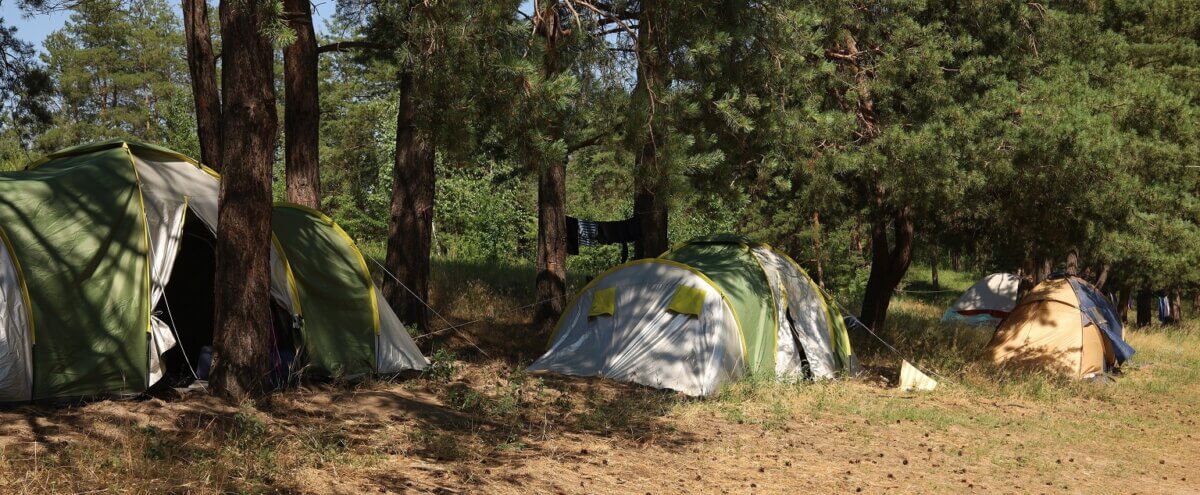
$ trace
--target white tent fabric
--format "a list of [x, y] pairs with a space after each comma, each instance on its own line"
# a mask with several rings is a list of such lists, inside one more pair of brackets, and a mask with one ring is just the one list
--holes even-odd
[[381, 373], [395, 373], [409, 369], [422, 370], [429, 366], [429, 361], [423, 355], [408, 332], [390, 306], [382, 297], [382, 293], [376, 285], [374, 294], [379, 312], [379, 332], [376, 338], [376, 349], [377, 371]]
[[1007, 273], [994, 273], [981, 279], [964, 292], [944, 313], [941, 321], [975, 325], [983, 325], [994, 326], [1012, 311], [1017, 302], [1020, 280], [1016, 275]]
[[[550, 349], [529, 367], [530, 371], [548, 371], [577, 376], [599, 376], [661, 388], [671, 389], [695, 396], [713, 394], [723, 385], [744, 373], [742, 341], [733, 312], [719, 292], [701, 276], [683, 267], [653, 260], [625, 266], [597, 279], [578, 297], [559, 323], [556, 337]], [[677, 288], [683, 286], [703, 291], [704, 301], [700, 316], [678, 314], [667, 309]], [[615, 288], [615, 314], [588, 317], [596, 291]]]
[[[157, 304], [168, 281], [179, 246], [186, 211], [191, 211], [215, 236], [218, 214], [219, 180], [193, 164], [173, 156], [139, 148], [133, 156], [146, 205], [147, 219], [153, 244], [152, 261], [154, 277], [153, 304]], [[423, 369], [429, 364], [392, 310], [380, 296], [381, 291], [376, 286], [374, 292], [379, 309], [380, 325], [377, 341], [377, 368], [380, 372], [391, 373], [411, 369]], [[288, 279], [286, 264], [275, 245], [271, 245], [271, 298], [292, 314], [298, 313]], [[157, 358], [176, 344], [169, 327], [155, 319], [153, 325], [151, 372], [151, 384], [161, 376]]]
[[0, 243], [0, 402], [29, 400], [32, 389], [32, 373], [30, 332], [24, 300], [15, 266], [4, 243]]
[[[758, 246], [752, 251], [765, 271], [777, 301], [782, 301], [777, 306], [779, 310], [778, 320], [780, 324], [776, 362], [776, 374], [781, 377], [803, 377], [803, 368], [806, 358], [813, 378], [833, 378], [838, 368], [837, 360], [832, 351], [831, 337], [825, 329], [829, 328], [826, 312], [820, 295], [816, 292], [810, 279], [789, 260], [768, 247]], [[781, 298], [779, 293], [781, 288], [786, 298]]]
[[[180, 248], [186, 214], [190, 211], [215, 235], [218, 219], [218, 201], [220, 185], [218, 178], [194, 164], [173, 155], [142, 147], [127, 147], [139, 182], [150, 246], [151, 308], [155, 307], [163, 297]], [[0, 402], [29, 401], [32, 388], [32, 335], [25, 306], [25, 300], [15, 263], [4, 244], [0, 242]], [[377, 340], [377, 370], [388, 373], [411, 369], [424, 369], [428, 363], [392, 310], [380, 296], [376, 286], [374, 292], [379, 308], [380, 325]], [[160, 356], [177, 344], [168, 315], [150, 315], [149, 385], [158, 382], [164, 372]], [[297, 313], [287, 275], [286, 263], [273, 244], [271, 248], [271, 296], [291, 314]]]
[[[180, 201], [186, 200], [188, 208], [215, 236], [218, 218], [219, 180], [193, 164], [168, 155], [160, 155], [151, 151], [143, 152], [139, 150], [139, 154], [133, 156], [144, 195], [150, 195], [160, 198], [173, 198]], [[296, 313], [286, 277], [286, 269], [274, 246], [271, 246], [271, 293], [274, 300], [290, 312]]]
[[[143, 201], [148, 234], [150, 243], [151, 287], [151, 308], [156, 307], [163, 295], [171, 274], [180, 246], [187, 207], [186, 198], [160, 197], [156, 191], [143, 191]], [[159, 356], [177, 343], [172, 331], [163, 320], [164, 315], [151, 315], [151, 346], [148, 384], [152, 385], [162, 378], [165, 371]]]

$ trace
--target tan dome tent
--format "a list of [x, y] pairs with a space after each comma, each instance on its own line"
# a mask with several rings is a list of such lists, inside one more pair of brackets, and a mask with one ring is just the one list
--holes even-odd
[[[157, 146], [110, 140], [56, 152], [24, 171], [0, 173], [0, 364], [0, 402], [72, 397], [135, 394], [146, 390], [175, 368], [196, 363], [202, 345], [211, 344], [214, 254], [219, 175], [189, 158]], [[372, 282], [361, 254], [343, 230], [319, 212], [294, 205], [277, 205], [272, 218], [271, 282], [275, 359], [292, 364], [282, 371], [341, 376], [422, 368], [428, 364]]]
[[1004, 319], [1016, 305], [1021, 280], [1015, 275], [1007, 273], [994, 273], [983, 278], [969, 288], [947, 309], [942, 318], [942, 322], [984, 326], [994, 326]]
[[829, 307], [816, 286], [793, 260], [770, 247], [733, 236], [719, 236], [686, 242], [657, 258], [639, 260], [615, 267], [592, 281], [580, 292], [559, 321], [548, 351], [530, 366], [530, 370], [555, 372], [579, 376], [599, 376], [697, 395], [711, 394], [750, 371], [784, 377], [830, 378], [851, 367], [852, 356], [845, 326], [838, 314]]
[[1116, 368], [1135, 352], [1122, 338], [1122, 324], [1110, 302], [1091, 285], [1077, 277], [1057, 276], [1044, 281], [1029, 292], [999, 326], [986, 350], [988, 357], [997, 365], [1044, 369], [1078, 377], [1088, 377]]

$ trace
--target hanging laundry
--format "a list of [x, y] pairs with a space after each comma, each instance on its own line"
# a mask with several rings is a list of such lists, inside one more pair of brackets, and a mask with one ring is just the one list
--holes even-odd
[[599, 221], [578, 219], [568, 216], [566, 229], [568, 255], [578, 255], [580, 246], [594, 246], [616, 244], [622, 244], [622, 262], [628, 259], [628, 244], [640, 242], [641, 238], [639, 225], [635, 218], [615, 221]]

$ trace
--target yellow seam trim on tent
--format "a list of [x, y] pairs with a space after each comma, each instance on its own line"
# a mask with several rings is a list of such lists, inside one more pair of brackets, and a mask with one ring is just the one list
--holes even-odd
[[741, 353], [744, 361], [747, 360], [748, 344], [735, 309], [731, 301], [722, 289], [713, 281], [703, 273], [691, 266], [671, 260], [658, 258], [644, 258], [615, 266], [603, 272], [586, 285], [572, 300], [560, 317], [548, 342], [552, 344], [561, 329], [565, 316], [575, 309], [579, 301], [580, 297], [602, 280], [613, 273], [621, 269], [642, 264], [657, 263], [686, 270], [698, 276], [715, 289], [729, 308], [734, 318], [735, 326], [741, 338]]
[[11, 242], [5, 230], [0, 225], [0, 239], [4, 244], [9, 256], [13, 263], [24, 300], [25, 304], [25, 310], [31, 339], [30, 346], [36, 344], [36, 337], [32, 307], [32, 302], [29, 294], [22, 267], [14, 250]]
[[668, 254], [689, 244], [691, 241], [686, 241], [684, 242], [680, 242], [675, 244], [671, 246], [665, 251], [659, 254], [658, 258], [664, 258]]
[[303, 314], [297, 290], [296, 281], [285, 252], [280, 242], [273, 232], [271, 234], [271, 241], [276, 250], [278, 256], [285, 269], [286, 281], [291, 299], [295, 310], [295, 314], [303, 316]]
[[[86, 148], [89, 144], [99, 145], [107, 143], [102, 141], [95, 143], [89, 143], [50, 153], [34, 161], [24, 169], [29, 170], [33, 170], [50, 161], [56, 159], [102, 151], [109, 148], [98, 146], [90, 150]], [[151, 149], [152, 151], [179, 159], [195, 166], [207, 174], [219, 180], [220, 176], [219, 172], [188, 156], [165, 148], [160, 149]], [[106, 144], [116, 147], [116, 144], [120, 143], [122, 148], [129, 149], [129, 141], [113, 141]], [[83, 150], [68, 152], [64, 151], [82, 147]]]
[[[151, 259], [151, 254], [152, 249], [151, 244], [147, 214], [140, 176], [137, 170], [136, 160], [127, 143], [122, 143], [122, 147], [129, 159], [129, 163], [133, 171], [137, 190], [139, 205], [143, 222], [144, 240], [147, 260], [145, 284], [147, 291], [146, 296], [150, 297], [152, 293], [152, 268], [154, 260]], [[147, 321], [146, 334], [152, 333], [153, 307], [147, 302], [148, 307], [147, 312]]]
[[[180, 240], [176, 255], [181, 251], [183, 243], [182, 239], [186, 225], [187, 212], [190, 205], [190, 195], [183, 195], [183, 212], [182, 217], [178, 231], [178, 236]], [[165, 297], [165, 285], [164, 287], [164, 299]]]
[[296, 209], [307, 212], [316, 216], [334, 229], [337, 234], [345, 240], [348, 246], [357, 256], [359, 263], [361, 272], [369, 288], [375, 333], [379, 336], [381, 324], [378, 305], [375, 295], [375, 285], [371, 277], [368, 265], [366, 264], [364, 255], [361, 252], [354, 241], [334, 220], [318, 210], [303, 205], [281, 201], [276, 203], [276, 207], [284, 207]]
[[[778, 302], [772, 296], [771, 301], [772, 310], [771, 317], [774, 324], [774, 328], [772, 334], [774, 345], [773, 344], [772, 360], [778, 357], [778, 335], [780, 327]], [[765, 267], [754, 252], [751, 246], [744, 242], [739, 242], [747, 252], [755, 261], [760, 268], [763, 276], [767, 283], [769, 293], [771, 292], [770, 287], [770, 280]]]
[[838, 335], [833, 334], [836, 327], [833, 321], [834, 316], [826, 299], [823, 292], [816, 283], [798, 263], [786, 253], [766, 244], [762, 244], [766, 247], [787, 260], [802, 274], [806, 277], [818, 297], [826, 314], [827, 322], [832, 345], [839, 347], [845, 346], [847, 356], [853, 356], [853, 351], [849, 344], [849, 339], [847, 334], [845, 342], [842, 342]]

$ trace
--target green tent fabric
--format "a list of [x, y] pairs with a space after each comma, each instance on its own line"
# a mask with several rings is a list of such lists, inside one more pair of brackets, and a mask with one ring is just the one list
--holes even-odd
[[[100, 390], [118, 393], [144, 390], [147, 385], [150, 276], [146, 225], [135, 171], [126, 149], [120, 148], [53, 161], [33, 171], [0, 174], [0, 226], [4, 231], [8, 251], [19, 261], [30, 304], [34, 363], [45, 363], [33, 377], [32, 399], [84, 395]], [[81, 338], [80, 329], [87, 329], [86, 338]]]
[[327, 376], [356, 375], [375, 371], [375, 338], [379, 325], [373, 284], [362, 256], [339, 226], [326, 216], [314, 210], [295, 204], [279, 204], [273, 209], [272, 230], [283, 250], [288, 268], [294, 275], [295, 287], [300, 303], [299, 312], [304, 319], [302, 339], [310, 371]]
[[854, 370], [853, 357], [843, 321], [827, 302], [819, 288], [795, 261], [770, 246], [730, 234], [696, 239], [677, 246], [656, 258], [640, 259], [613, 268], [597, 276], [571, 301], [557, 325], [548, 350], [528, 369], [580, 376], [597, 376], [675, 390], [690, 395], [709, 395], [748, 373], [787, 379], [802, 378], [829, 379]]
[[749, 248], [749, 244], [741, 239], [727, 237], [697, 239], [666, 252], [660, 258], [676, 261], [695, 268], [709, 277], [730, 300], [746, 343], [747, 365], [750, 370], [768, 372], [775, 369], [776, 335], [777, 326], [775, 300], [771, 296], [771, 288], [763, 269]]
[[[212, 344], [211, 321], [194, 318], [175, 321], [170, 308], [192, 315], [212, 315], [211, 299], [185, 296], [163, 303], [173, 287], [179, 294], [210, 293], [219, 197], [219, 175], [188, 157], [158, 146], [116, 140], [83, 145], [57, 152], [21, 171], [0, 173], [0, 343], [0, 402], [143, 393], [172, 370], [163, 353], [184, 341], [190, 346], [183, 349], [194, 364], [202, 346]], [[382, 300], [352, 239], [324, 214], [301, 206], [282, 204], [274, 209], [272, 221], [271, 293], [277, 346], [290, 341], [297, 349], [277, 349], [277, 357], [297, 356], [290, 369], [281, 368], [286, 359], [272, 359], [279, 372], [304, 371], [311, 374], [340, 377], [421, 369], [429, 365], [395, 314]]]

